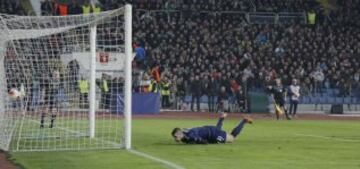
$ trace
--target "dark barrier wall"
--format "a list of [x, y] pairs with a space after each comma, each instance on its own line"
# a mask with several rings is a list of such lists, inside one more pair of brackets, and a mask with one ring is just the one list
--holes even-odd
[[[132, 93], [132, 113], [135, 114], [158, 114], [160, 111], [160, 94], [158, 93], [146, 93], [148, 94], [140, 93]], [[114, 96], [116, 98], [112, 98], [113, 102], [111, 103], [112, 113], [118, 113], [122, 114], [123, 113], [124, 105], [124, 96], [119, 94]]]
[[256, 113], [269, 113], [268, 106], [269, 104], [267, 96], [265, 93], [260, 93], [250, 92], [249, 95], [250, 95], [251, 111], [251, 112]]

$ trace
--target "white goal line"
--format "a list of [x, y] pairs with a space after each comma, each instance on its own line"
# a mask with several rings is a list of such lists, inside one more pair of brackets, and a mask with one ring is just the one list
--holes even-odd
[[[176, 164], [172, 162], [155, 157], [138, 151], [137, 150], [129, 149], [128, 152], [132, 153], [139, 156], [152, 160], [165, 165], [171, 168], [176, 169], [185, 169], [185, 168]], [[71, 133], [82, 135], [88, 135], [88, 134], [77, 131], [72, 130], [67, 128], [59, 127], [55, 125], [54, 129], [55, 128], [57, 128], [68, 132]], [[105, 143], [113, 145], [115, 147], [119, 147], [119, 149], [122, 145], [118, 143], [106, 140], [105, 140], [98, 138], [94, 137], [96, 138], [91, 138], [93, 139], [101, 142], [105, 142]], [[31, 119], [30, 121], [36, 123], [36, 124], [40, 124], [40, 122]]]
[[[89, 134], [73, 130], [55, 125], [54, 128], [54, 129], [58, 129], [66, 131], [70, 133], [77, 134], [81, 136], [89, 136]], [[121, 144], [114, 142], [106, 140], [105, 140], [98, 138], [95, 138], [97, 137], [91, 139], [95, 140], [109, 144], [113, 145], [115, 147], [121, 147]], [[35, 120], [30, 119], [29, 121], [31, 121], [35, 123], [39, 124], [41, 123]]]
[[185, 169], [185, 168], [174, 163], [169, 161], [158, 158], [144, 153], [138, 151], [136, 150], [130, 149], [128, 150], [129, 152], [142, 157], [158, 162], [163, 164], [171, 168], [176, 169]]

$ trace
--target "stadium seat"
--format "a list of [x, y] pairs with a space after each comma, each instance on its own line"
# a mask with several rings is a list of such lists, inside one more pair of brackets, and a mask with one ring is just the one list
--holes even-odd
[[327, 98], [329, 97], [323, 96], [322, 96], [318, 98], [319, 100], [319, 102], [317, 103], [322, 104], [326, 104], [328, 99]]
[[200, 98], [200, 103], [208, 103], [208, 96], [205, 96], [205, 95]]
[[310, 98], [307, 96], [302, 96], [304, 97], [300, 97], [302, 98], [301, 101], [302, 104], [309, 104], [310, 102]]
[[328, 89], [326, 89], [325, 95], [329, 96], [333, 96], [334, 94], [334, 90], [330, 88]]
[[315, 97], [319, 97], [323, 94], [319, 93], [314, 93], [313, 96]]
[[333, 97], [329, 96], [328, 98], [327, 96], [327, 103], [330, 104], [335, 104], [336, 103], [336, 99]]
[[319, 98], [314, 96], [310, 97], [309, 96], [310, 103], [313, 104], [318, 104], [318, 102]]
[[351, 97], [347, 96], [349, 97], [345, 97], [343, 101], [344, 104], [351, 104]]
[[303, 99], [305, 96], [301, 97], [299, 99], [299, 104], [303, 104], [304, 100], [303, 102]]
[[335, 97], [335, 104], [343, 104], [344, 102], [344, 98], [342, 97]]
[[352, 97], [350, 98], [351, 100], [352, 105], [353, 104], [357, 104], [358, 103], [358, 99], [356, 97]]
[[184, 102], [187, 103], [191, 103], [192, 96], [185, 96]]

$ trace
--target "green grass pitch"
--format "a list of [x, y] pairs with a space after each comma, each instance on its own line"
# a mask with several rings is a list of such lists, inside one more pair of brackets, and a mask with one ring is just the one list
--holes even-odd
[[[133, 148], [137, 150], [162, 159], [172, 162], [189, 169], [236, 169], [240, 168], [245, 169], [360, 169], [360, 123], [357, 121], [304, 121], [300, 120], [286, 121], [278, 121], [260, 120], [256, 121], [251, 125], [246, 125], [234, 144], [202, 145], [185, 145], [175, 143], [170, 136], [171, 129], [176, 126], [183, 127], [190, 127], [215, 124], [217, 120], [183, 120], [135, 119], [133, 122]], [[12, 160], [27, 169], [140, 169], [144, 168], [149, 169], [168, 168], [168, 166], [140, 157], [123, 150], [106, 150], [102, 151], [55, 152], [11, 153]], [[233, 119], [224, 121], [224, 129], [229, 132], [240, 120]]]

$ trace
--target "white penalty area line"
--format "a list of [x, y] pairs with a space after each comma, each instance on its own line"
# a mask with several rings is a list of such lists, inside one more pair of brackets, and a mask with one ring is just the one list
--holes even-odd
[[349, 142], [360, 143], [360, 140], [348, 139], [340, 138], [325, 136], [318, 135], [304, 134], [300, 133], [297, 133], [293, 135], [308, 137], [318, 138], [322, 139], [331, 140], [345, 142]]
[[158, 162], [163, 164], [171, 168], [176, 169], [185, 169], [185, 168], [176, 164], [172, 162], [161, 159], [147, 154], [131, 149], [128, 150], [129, 152], [142, 157]]

